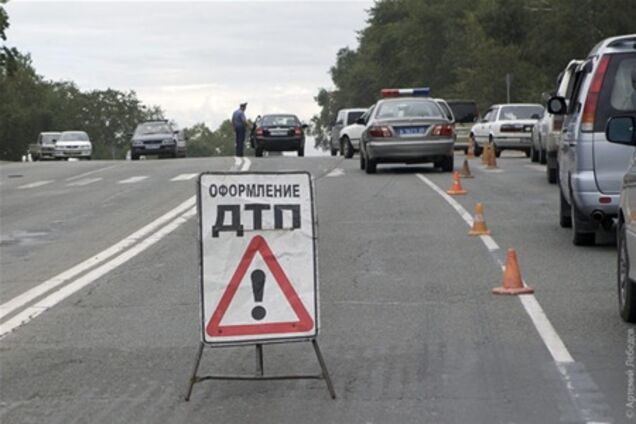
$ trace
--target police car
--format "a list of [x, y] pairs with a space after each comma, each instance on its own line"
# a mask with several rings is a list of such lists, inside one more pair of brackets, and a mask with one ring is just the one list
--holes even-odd
[[360, 167], [369, 174], [376, 172], [379, 163], [432, 163], [445, 172], [452, 172], [454, 165], [454, 144], [455, 136], [453, 124], [439, 105], [433, 99], [429, 99], [430, 88], [413, 88], [409, 89], [381, 89], [381, 98], [363, 123], [366, 127], [361, 136], [360, 149]]

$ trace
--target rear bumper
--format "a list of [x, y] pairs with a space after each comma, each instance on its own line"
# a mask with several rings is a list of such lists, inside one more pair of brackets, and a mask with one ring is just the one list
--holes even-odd
[[504, 149], [514, 149], [529, 150], [532, 145], [532, 139], [530, 135], [526, 136], [522, 136], [518, 135], [514, 136], [503, 136], [499, 135], [501, 136], [493, 137], [493, 142], [496, 144], [497, 148]]
[[177, 146], [173, 145], [161, 145], [156, 148], [147, 148], [147, 146], [131, 146], [131, 154], [138, 155], [170, 155], [174, 154], [178, 152]]
[[450, 140], [428, 141], [399, 141], [385, 142], [375, 141], [369, 142], [365, 145], [365, 149], [369, 158], [373, 160], [384, 161], [382, 160], [395, 161], [418, 161], [422, 162], [439, 160], [442, 157], [452, 156], [453, 152], [454, 140]]
[[53, 157], [58, 158], [83, 158], [90, 157], [93, 151], [89, 150], [56, 150], [53, 155]]
[[[600, 192], [598, 189], [593, 171], [582, 171], [571, 176], [572, 192], [573, 201], [576, 208], [585, 219], [592, 220], [592, 215], [596, 212], [602, 212], [606, 219], [617, 218], [620, 204], [620, 193], [612, 193], [608, 194]], [[609, 203], [600, 203], [601, 198], [605, 199], [609, 199]]]
[[257, 138], [256, 141], [257, 146], [259, 146], [268, 151], [293, 151], [297, 150], [301, 148], [303, 144], [303, 140], [299, 138], [291, 137], [286, 138], [284, 137], [278, 137], [276, 138]]

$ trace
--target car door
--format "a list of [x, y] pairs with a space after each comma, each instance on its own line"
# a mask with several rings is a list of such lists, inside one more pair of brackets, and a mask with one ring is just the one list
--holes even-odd
[[[632, 256], [636, 250], [636, 161], [636, 153], [632, 156], [631, 165], [623, 178], [623, 186], [621, 195], [622, 197], [621, 202], [623, 209], [626, 233], [626, 239], [628, 252], [632, 252]], [[630, 266], [630, 277], [636, 280], [636, 266]]]
[[335, 124], [332, 128], [331, 141], [331, 147], [335, 149], [339, 149], [339, 144], [340, 132], [343, 127], [345, 119], [346, 111], [340, 111], [337, 116]]
[[490, 122], [492, 118], [495, 113], [496, 108], [492, 108], [487, 110], [481, 121], [474, 126], [473, 130], [473, 134], [476, 142], [480, 145], [487, 143], [490, 129]]

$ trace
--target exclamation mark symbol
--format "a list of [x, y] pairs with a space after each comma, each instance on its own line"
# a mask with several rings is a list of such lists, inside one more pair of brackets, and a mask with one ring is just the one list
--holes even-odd
[[[266, 279], [265, 274], [262, 270], [258, 269], [251, 273], [252, 287], [254, 298], [256, 303], [261, 303], [263, 300], [265, 280]], [[262, 320], [266, 315], [266, 309], [259, 305], [253, 308], [251, 312], [252, 316], [255, 320]]]

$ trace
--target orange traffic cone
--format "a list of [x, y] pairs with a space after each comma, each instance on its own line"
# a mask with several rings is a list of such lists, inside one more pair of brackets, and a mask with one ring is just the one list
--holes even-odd
[[495, 150], [493, 146], [491, 146], [489, 150], [490, 152], [487, 164], [487, 169], [498, 169], [496, 158], [496, 154]]
[[503, 275], [502, 286], [495, 288], [492, 290], [494, 294], [505, 295], [512, 295], [529, 294], [534, 293], [533, 289], [524, 285], [519, 268], [516, 253], [514, 249], [508, 249], [507, 256], [507, 261]]
[[474, 159], [475, 157], [475, 150], [474, 145], [474, 141], [472, 138], [469, 140], [469, 144], [466, 157], [468, 158], [466, 159]]
[[462, 188], [461, 183], [461, 179], [459, 174], [457, 171], [453, 173], [453, 184], [451, 188], [446, 192], [450, 195], [464, 195], [468, 192]]
[[490, 152], [490, 146], [489, 144], [485, 144], [483, 147], [482, 158], [482, 163], [483, 165], [487, 165]]
[[473, 225], [471, 229], [468, 234], [472, 236], [490, 235], [491, 233], [486, 224], [484, 219], [483, 212], [483, 207], [482, 203], [477, 203], [475, 206], [475, 213], [473, 221]]
[[474, 178], [474, 177], [471, 173], [467, 159], [465, 159], [463, 163], [462, 169], [460, 173], [461, 178]]

